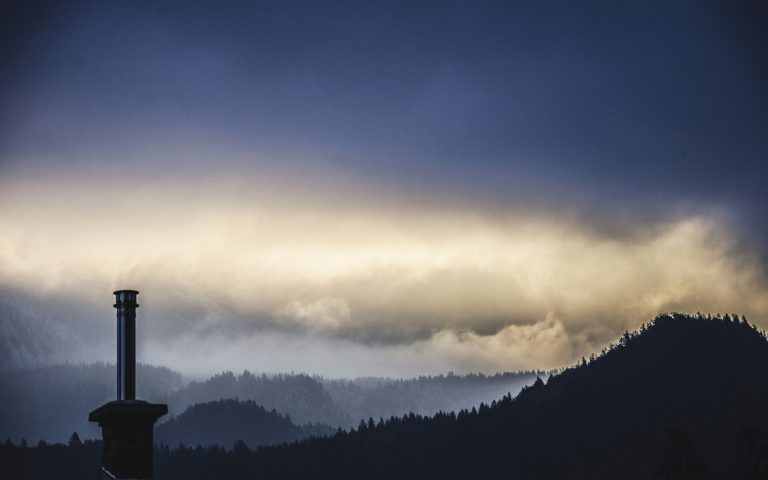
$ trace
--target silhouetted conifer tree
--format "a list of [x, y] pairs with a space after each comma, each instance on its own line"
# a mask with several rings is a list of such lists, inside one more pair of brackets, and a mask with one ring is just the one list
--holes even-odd
[[68, 441], [68, 445], [74, 447], [78, 447], [82, 445], [82, 444], [81, 440], [77, 432], [73, 432]]

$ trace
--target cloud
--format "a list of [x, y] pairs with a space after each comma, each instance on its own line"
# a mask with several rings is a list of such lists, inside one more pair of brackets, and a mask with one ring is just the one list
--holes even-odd
[[366, 345], [342, 339], [319, 335], [314, 328], [303, 335], [271, 331], [232, 336], [221, 331], [204, 337], [185, 335], [163, 341], [149, 338], [140, 355], [143, 361], [156, 364], [177, 366], [189, 374], [202, 377], [225, 370], [244, 370], [272, 373], [290, 371], [341, 377], [380, 376], [403, 377], [427, 374], [483, 372], [494, 372], [506, 369], [536, 369], [562, 365], [570, 361], [576, 340], [567, 333], [562, 323], [549, 313], [545, 318], [530, 325], [509, 325], [495, 334], [480, 335], [470, 330], [441, 329], [434, 332], [428, 337], [414, 342]]
[[424, 369], [461, 370], [471, 366], [487, 369], [550, 368], [588, 354], [662, 311], [739, 311], [765, 327], [768, 293], [752, 252], [742, 250], [719, 214], [672, 217], [663, 222], [635, 226], [632, 235], [614, 236], [555, 211], [484, 212], [480, 210], [436, 208], [412, 198], [406, 202], [372, 203], [350, 191], [344, 200], [320, 196], [310, 190], [277, 192], [265, 199], [253, 183], [240, 190], [229, 185], [217, 195], [185, 185], [135, 186], [128, 192], [106, 185], [96, 192], [59, 183], [5, 190], [0, 215], [0, 285], [53, 305], [52, 297], [76, 304], [82, 314], [63, 317], [81, 331], [109, 331], [111, 289], [132, 287], [141, 290], [142, 333], [157, 349], [170, 352], [177, 346], [176, 366], [185, 366], [181, 352], [202, 349], [221, 359], [208, 364], [239, 366], [236, 353], [245, 355], [266, 339], [279, 339], [283, 347], [266, 350], [293, 359], [266, 365], [295, 367], [315, 354], [315, 365], [344, 370], [329, 358], [345, 347], [360, 366], [366, 351], [374, 358], [410, 358], [411, 374]]
[[349, 306], [343, 299], [337, 298], [322, 298], [322, 299], [311, 301], [306, 301], [296, 300], [291, 302], [285, 307], [277, 312], [279, 316], [284, 316], [287, 322], [296, 322], [309, 329], [314, 330], [334, 330], [342, 328], [351, 322], [351, 312]]
[[426, 356], [439, 359], [438, 365], [448, 365], [459, 366], [466, 371], [493, 371], [504, 365], [516, 365], [518, 369], [534, 369], [566, 364], [572, 360], [574, 339], [566, 330], [564, 324], [550, 312], [543, 320], [524, 325], [507, 325], [497, 332], [489, 335], [480, 335], [471, 330], [459, 330], [445, 329], [435, 332], [430, 338], [415, 345], [415, 349], [429, 352]]

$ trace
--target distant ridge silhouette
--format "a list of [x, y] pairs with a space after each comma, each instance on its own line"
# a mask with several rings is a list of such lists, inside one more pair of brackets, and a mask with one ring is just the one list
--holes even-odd
[[[423, 376], [409, 379], [393, 379], [372, 377], [352, 380], [324, 378], [300, 374], [253, 374], [246, 370], [239, 375], [229, 372], [214, 375], [205, 380], [185, 383], [181, 374], [166, 368], [139, 364], [137, 376], [142, 379], [137, 387], [139, 395], [167, 402], [171, 414], [180, 415], [190, 405], [226, 399], [252, 400], [260, 406], [290, 416], [294, 424], [321, 423], [347, 429], [356, 426], [361, 418], [401, 415], [410, 411], [427, 415], [443, 410], [457, 410], [500, 398], [509, 391], [516, 395], [523, 386], [533, 383], [540, 372], [528, 371], [484, 375], [480, 374]], [[96, 404], [106, 401], [114, 395], [115, 364], [66, 364], [7, 372], [0, 371], [0, 400], [4, 408], [0, 409], [0, 439], [9, 438], [16, 444], [23, 438], [35, 443], [40, 439], [50, 442], [65, 442], [75, 430], [84, 439], [99, 436], [98, 427], [80, 414]], [[16, 415], [17, 410], [34, 407], [36, 415]]]

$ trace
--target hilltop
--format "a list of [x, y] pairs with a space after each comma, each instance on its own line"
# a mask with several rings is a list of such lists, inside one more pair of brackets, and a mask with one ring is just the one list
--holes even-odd
[[156, 427], [155, 432], [155, 441], [173, 446], [183, 443], [192, 446], [200, 445], [205, 446], [215, 445], [230, 446], [239, 440], [251, 447], [291, 442], [312, 436], [325, 436], [334, 433], [334, 429], [326, 425], [320, 424], [295, 425], [289, 415], [282, 415], [274, 410], [268, 410], [252, 401], [241, 401], [230, 399], [192, 405], [181, 414]]

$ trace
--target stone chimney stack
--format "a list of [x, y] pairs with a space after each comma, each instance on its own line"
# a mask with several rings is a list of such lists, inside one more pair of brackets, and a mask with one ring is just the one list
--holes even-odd
[[151, 480], [153, 476], [153, 426], [157, 419], [167, 413], [167, 405], [150, 403], [135, 399], [135, 373], [136, 369], [135, 354], [137, 296], [140, 292], [133, 290], [115, 290], [117, 315], [117, 399], [101, 406], [89, 414], [89, 421], [98, 423], [102, 430], [103, 444], [100, 478], [114, 480], [130, 479], [135, 480]]

